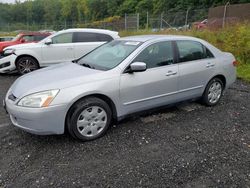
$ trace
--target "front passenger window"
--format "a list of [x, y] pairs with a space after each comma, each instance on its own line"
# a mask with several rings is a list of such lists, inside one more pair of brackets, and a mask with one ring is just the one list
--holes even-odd
[[73, 36], [72, 38], [73, 34], [71, 33], [63, 33], [65, 34], [61, 34], [54, 37], [52, 39], [53, 44], [70, 43], [72, 43], [72, 40]]
[[174, 58], [172, 46], [172, 42], [171, 41], [167, 41], [165, 42], [159, 42], [152, 45], [151, 45], [145, 49], [135, 58], [134, 62], [142, 62], [146, 63], [147, 67], [147, 68], [151, 68], [163, 66], [173, 64], [174, 62]]

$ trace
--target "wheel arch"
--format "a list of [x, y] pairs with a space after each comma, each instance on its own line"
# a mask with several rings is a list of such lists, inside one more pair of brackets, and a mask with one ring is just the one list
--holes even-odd
[[17, 66], [17, 63], [20, 58], [25, 57], [30, 57], [34, 59], [34, 61], [35, 59], [40, 69], [40, 65], [39, 62], [37, 58], [31, 55], [25, 54], [21, 54], [23, 55], [19, 55], [16, 59], [15, 62], [15, 66]]
[[218, 74], [210, 78], [208, 82], [207, 82], [205, 86], [202, 94], [204, 94], [205, 91], [207, 86], [212, 79], [217, 78], [218, 78], [222, 81], [223, 85], [223, 89], [227, 88], [226, 87], [227, 82], [226, 77], [222, 74]]
[[215, 78], [219, 78], [222, 82], [223, 83], [223, 87], [226, 88], [227, 81], [225, 76], [221, 74], [217, 74], [219, 75], [216, 75], [210, 79], [208, 83], [207, 84], [213, 79]]
[[95, 93], [96, 94], [91, 94], [81, 97], [75, 101], [75, 102], [71, 104], [69, 108], [67, 110], [64, 123], [65, 131], [66, 131], [68, 116], [73, 112], [73, 108], [75, 105], [76, 104], [82, 100], [86, 98], [93, 97], [95, 97], [101, 99], [106, 102], [109, 106], [111, 110], [112, 114], [112, 119], [113, 121], [117, 121], [117, 111], [116, 106], [112, 99], [106, 95], [105, 94]]

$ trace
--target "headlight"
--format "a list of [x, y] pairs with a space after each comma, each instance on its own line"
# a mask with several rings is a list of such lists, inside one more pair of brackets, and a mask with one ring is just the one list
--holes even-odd
[[15, 49], [8, 49], [4, 50], [4, 56], [7, 56], [15, 53]]
[[37, 108], [48, 107], [53, 100], [56, 96], [58, 94], [59, 90], [48, 90], [50, 91], [46, 91], [33, 94], [23, 97], [18, 103], [17, 105], [19, 106], [28, 107]]

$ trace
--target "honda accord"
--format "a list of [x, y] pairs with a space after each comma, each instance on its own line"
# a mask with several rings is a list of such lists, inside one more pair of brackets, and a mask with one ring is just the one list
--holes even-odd
[[107, 130], [114, 120], [118, 121], [130, 114], [191, 99], [201, 99], [206, 106], [214, 106], [219, 102], [224, 92], [236, 79], [236, 60], [232, 54], [221, 51], [207, 42], [197, 38], [182, 36], [156, 35], [148, 35], [146, 36], [136, 36], [117, 39], [103, 45], [77, 60], [72, 62], [59, 64], [33, 72], [23, 76], [16, 80], [7, 93], [4, 104], [12, 122], [15, 126], [31, 133], [43, 135], [54, 134], [63, 134], [66, 130], [74, 137], [84, 141], [92, 140], [101, 137]]

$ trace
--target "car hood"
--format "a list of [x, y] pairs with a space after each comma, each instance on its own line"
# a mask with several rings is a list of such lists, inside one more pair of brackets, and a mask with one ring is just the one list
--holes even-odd
[[0, 46], [4, 46], [15, 43], [11, 41], [2, 41], [1, 43], [0, 41]]
[[101, 77], [99, 75], [97, 78], [96, 74], [101, 74], [105, 72], [105, 71], [96, 70], [92, 69], [73, 63], [63, 63], [38, 70], [23, 76], [17, 79], [11, 87], [11, 91], [14, 96], [18, 98], [34, 93], [42, 91], [57, 89], [61, 89], [74, 86], [75, 85], [87, 83], [98, 80], [97, 79]]
[[5, 48], [6, 46], [10, 46], [16, 43], [12, 41], [6, 41], [4, 42], [0, 42], [0, 49], [2, 52], [3, 48]]
[[4, 48], [7, 49], [17, 49], [15, 50], [28, 48], [33, 48], [39, 45], [38, 43], [27, 43], [25, 44], [20, 44], [12, 45], [8, 47]]

